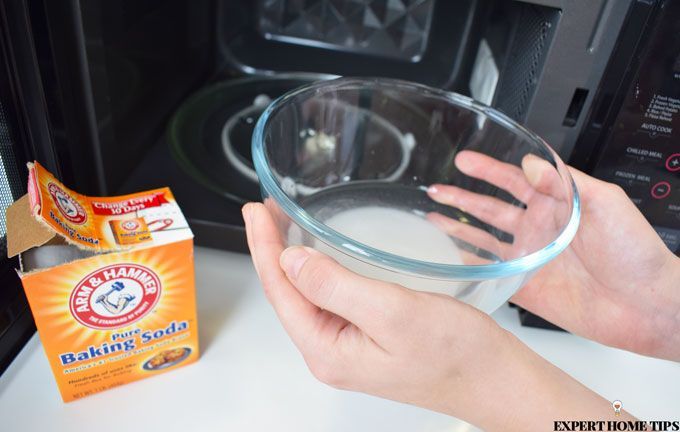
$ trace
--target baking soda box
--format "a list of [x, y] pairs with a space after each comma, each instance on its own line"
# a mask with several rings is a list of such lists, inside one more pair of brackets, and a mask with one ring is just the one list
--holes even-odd
[[193, 235], [170, 190], [165, 188], [119, 197], [86, 197], [68, 189], [37, 163], [29, 164], [28, 194], [17, 201], [7, 210], [8, 256], [21, 256], [20, 275], [40, 337], [63, 399], [66, 402], [192, 363], [198, 359], [199, 353], [194, 284], [193, 251]]

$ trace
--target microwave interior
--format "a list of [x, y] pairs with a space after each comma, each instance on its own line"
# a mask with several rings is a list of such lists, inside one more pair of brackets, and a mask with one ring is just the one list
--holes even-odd
[[340, 75], [388, 77], [413, 81], [468, 95], [499, 109], [520, 122], [524, 121], [561, 13], [558, 8], [521, 1], [499, 0], [274, 0], [233, 1], [227, 0], [88, 0], [60, 2], [42, 1], [27, 2], [42, 83], [46, 96], [55, 152], [56, 170], [67, 185], [86, 194], [101, 195], [125, 193], [169, 185], [189, 218], [199, 244], [236, 250], [245, 248], [240, 208], [245, 202], [261, 199], [250, 153], [251, 137], [256, 120], [269, 102], [299, 85]]

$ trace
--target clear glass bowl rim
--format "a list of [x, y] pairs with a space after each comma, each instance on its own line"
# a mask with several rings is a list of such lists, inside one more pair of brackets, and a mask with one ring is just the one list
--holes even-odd
[[435, 263], [416, 260], [389, 253], [360, 243], [332, 229], [314, 218], [290, 199], [282, 189], [269, 168], [269, 164], [265, 151], [264, 134], [269, 120], [282, 108], [297, 97], [309, 93], [316, 94], [340, 89], [367, 88], [416, 92], [420, 95], [442, 99], [451, 104], [482, 115], [531, 141], [559, 161], [559, 156], [537, 135], [497, 110], [460, 94], [401, 80], [382, 78], [338, 78], [308, 84], [290, 91], [276, 99], [269, 105], [258, 120], [252, 138], [252, 152], [254, 165], [263, 190], [276, 201], [289, 218], [305, 230], [334, 249], [372, 265], [392, 271], [429, 279], [448, 280], [481, 280], [503, 278], [536, 270], [550, 261], [566, 249], [576, 234], [580, 218], [580, 200], [577, 188], [565, 165], [557, 172], [561, 177], [565, 175], [572, 188], [572, 210], [569, 220], [555, 239], [543, 248], [521, 257], [502, 262], [478, 265], [456, 265]]

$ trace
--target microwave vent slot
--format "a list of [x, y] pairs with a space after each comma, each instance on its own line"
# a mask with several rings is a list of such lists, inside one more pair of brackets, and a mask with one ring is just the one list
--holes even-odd
[[534, 5], [522, 4], [516, 24], [514, 33], [504, 70], [501, 74], [501, 80], [495, 105], [499, 109], [514, 119], [521, 122], [525, 120], [531, 100], [536, 89], [545, 60], [559, 17], [559, 10]]
[[6, 228], [5, 211], [11, 204], [25, 192], [25, 187], [23, 181], [23, 177], [19, 174], [16, 163], [16, 156], [13, 149], [15, 144], [12, 138], [10, 129], [3, 105], [0, 102], [0, 253], [5, 254], [5, 240]]

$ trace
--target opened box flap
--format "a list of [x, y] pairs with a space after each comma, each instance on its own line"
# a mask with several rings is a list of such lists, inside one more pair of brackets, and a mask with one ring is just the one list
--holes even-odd
[[117, 197], [90, 197], [79, 194], [67, 188], [37, 162], [29, 164], [28, 194], [15, 202], [7, 209], [7, 224], [8, 256], [12, 257], [33, 248], [44, 245], [57, 236], [64, 239], [67, 243], [92, 252], [107, 252], [134, 249], [169, 243], [193, 237], [187, 222], [168, 187]]

